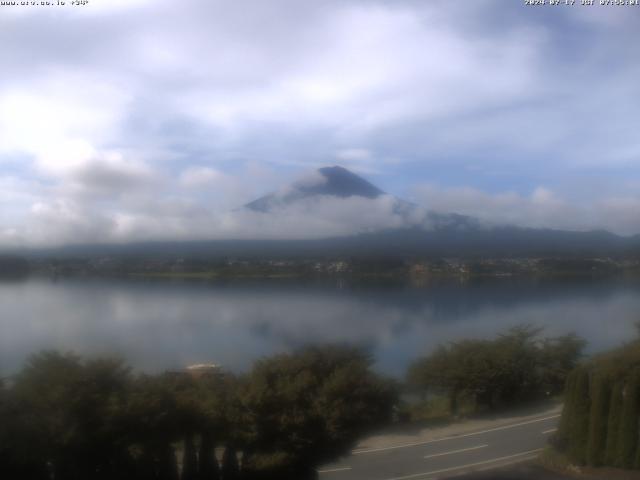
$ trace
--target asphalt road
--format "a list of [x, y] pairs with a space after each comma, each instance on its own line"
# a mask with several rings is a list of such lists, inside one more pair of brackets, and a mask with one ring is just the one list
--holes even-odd
[[515, 423], [449, 437], [421, 442], [374, 449], [355, 451], [349, 456], [336, 463], [322, 467], [319, 471], [321, 480], [425, 480], [453, 477], [472, 471], [484, 471], [534, 459], [545, 445], [549, 436], [555, 429], [559, 418], [559, 414], [531, 417]]

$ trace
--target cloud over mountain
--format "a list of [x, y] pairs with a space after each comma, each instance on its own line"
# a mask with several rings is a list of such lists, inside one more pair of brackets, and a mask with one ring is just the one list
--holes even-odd
[[[510, 221], [524, 208], [519, 224], [573, 228], [605, 227], [620, 233], [640, 233], [633, 213], [639, 203], [640, 145], [637, 139], [639, 99], [636, 93], [640, 64], [633, 50], [618, 47], [638, 43], [640, 17], [623, 8], [528, 9], [516, 1], [479, 0], [463, 5], [446, 1], [384, 0], [275, 0], [271, 2], [206, 0], [137, 0], [133, 1], [93, 0], [87, 8], [56, 9], [3, 7], [0, 28], [2, 75], [0, 79], [0, 245], [61, 243], [79, 240], [122, 241], [158, 236], [183, 238], [222, 235], [240, 221], [227, 219], [225, 212], [287, 184], [298, 173], [336, 162], [375, 181], [382, 189], [431, 208], [467, 213], [497, 222]], [[552, 193], [556, 207], [535, 197], [543, 191]], [[553, 211], [575, 212], [563, 224]], [[331, 219], [331, 231], [344, 231]], [[324, 218], [335, 218], [327, 204]], [[382, 203], [371, 211], [385, 211]]]

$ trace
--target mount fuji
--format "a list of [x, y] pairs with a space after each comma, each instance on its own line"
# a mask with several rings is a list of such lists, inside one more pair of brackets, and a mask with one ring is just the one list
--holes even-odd
[[382, 190], [355, 174], [340, 166], [321, 168], [311, 175], [294, 183], [291, 187], [286, 188], [281, 191], [269, 194], [249, 203], [245, 207], [251, 210], [259, 212], [269, 212], [286, 205], [304, 199], [322, 196], [333, 196], [343, 198], [348, 198], [353, 196], [374, 199], [386, 194]]
[[[360, 228], [355, 234], [338, 236], [321, 240], [305, 240], [305, 247], [322, 251], [354, 254], [415, 255], [481, 255], [504, 256], [531, 255], [593, 255], [638, 252], [640, 244], [640, 237], [622, 237], [603, 230], [587, 231], [573, 231], [542, 228], [529, 228], [510, 225], [493, 225], [472, 217], [451, 213], [436, 212], [388, 194], [363, 178], [340, 166], [323, 167], [291, 185], [246, 204], [243, 208], [270, 220], [292, 210], [312, 217], [326, 213], [321, 206], [328, 203], [335, 209], [351, 210], [348, 204], [357, 205], [354, 228]], [[370, 211], [377, 211], [380, 215], [366, 216]]]
[[209, 240], [175, 241], [149, 241], [124, 244], [69, 246], [40, 253], [81, 256], [113, 254], [180, 256], [244, 256], [259, 257], [376, 256], [393, 257], [480, 256], [503, 257], [528, 256], [640, 255], [640, 236], [622, 237], [603, 230], [591, 231], [576, 231], [530, 228], [508, 225], [492, 225], [472, 217], [450, 213], [435, 212], [387, 193], [361, 177], [340, 166], [333, 166], [320, 169], [281, 189], [250, 202], [230, 213], [226, 220], [228, 227], [224, 236], [214, 236]]
[[334, 200], [333, 204], [339, 208], [341, 203], [345, 205], [350, 200], [357, 202], [362, 209], [361, 215], [366, 215], [367, 210], [387, 210], [378, 219], [377, 226], [374, 221], [357, 233], [372, 232], [378, 230], [384, 230], [390, 227], [409, 228], [421, 228], [427, 230], [450, 228], [464, 231], [482, 228], [481, 222], [471, 217], [455, 214], [444, 214], [430, 211], [418, 205], [388, 194], [368, 181], [341, 166], [334, 166], [321, 168], [277, 192], [271, 193], [246, 204], [244, 208], [253, 212], [276, 215], [293, 207], [304, 207], [310, 217], [320, 213], [316, 207], [324, 201]]

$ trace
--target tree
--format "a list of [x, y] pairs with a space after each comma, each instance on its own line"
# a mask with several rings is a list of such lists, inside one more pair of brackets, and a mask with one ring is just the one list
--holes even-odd
[[464, 396], [473, 399], [476, 407], [492, 409], [497, 405], [509, 405], [561, 391], [560, 384], [564, 385], [566, 377], [579, 358], [584, 343], [573, 335], [552, 339], [538, 340], [540, 330], [529, 326], [512, 328], [494, 340], [462, 340], [440, 347], [432, 354], [413, 363], [408, 372], [409, 382], [421, 389], [446, 395], [449, 399], [451, 413], [456, 416], [459, 397]]
[[624, 468], [630, 468], [634, 467], [636, 449], [638, 445], [638, 427], [639, 411], [638, 404], [640, 400], [640, 371], [635, 371], [625, 386], [623, 394], [621, 421], [619, 426], [618, 453], [616, 464]]
[[208, 432], [202, 434], [199, 454], [198, 458], [199, 464], [200, 480], [219, 480], [220, 476], [219, 467], [214, 450], [215, 446], [212, 435]]
[[608, 427], [607, 432], [605, 452], [605, 464], [610, 465], [616, 465], [617, 460], [620, 423], [623, 400], [623, 391], [624, 385], [619, 381], [618, 383], [614, 384], [611, 393], [611, 398], [609, 404], [609, 410], [607, 423]]
[[464, 379], [460, 375], [460, 356], [459, 351], [454, 351], [455, 346], [445, 347], [440, 345], [434, 353], [427, 357], [418, 360], [410, 366], [408, 374], [409, 383], [422, 388], [425, 393], [432, 391], [446, 393], [449, 399], [449, 407], [450, 411], [453, 415], [457, 414], [458, 396], [464, 387]]
[[30, 358], [25, 367], [16, 378], [13, 393], [19, 408], [17, 413], [25, 418], [24, 431], [30, 433], [31, 444], [29, 450], [36, 453], [39, 458], [36, 463], [44, 462], [49, 465], [56, 478], [109, 478], [116, 469], [124, 475], [123, 470], [129, 466], [127, 450], [118, 428], [120, 419], [125, 403], [129, 377], [129, 369], [117, 360], [99, 360], [84, 362], [74, 355], [45, 352]]
[[573, 383], [573, 389], [571, 407], [573, 412], [570, 418], [569, 429], [571, 440], [568, 452], [571, 458], [583, 465], [586, 461], [586, 452], [588, 440], [589, 426], [590, 399], [589, 395], [590, 385], [589, 371], [585, 367], [576, 369], [573, 373], [576, 377]]
[[48, 480], [49, 476], [46, 466], [46, 453], [39, 443], [36, 431], [30, 417], [17, 401], [12, 390], [5, 387], [4, 383], [0, 381], [0, 473], [3, 478], [21, 478], [31, 480]]
[[598, 466], [603, 465], [605, 460], [607, 433], [607, 425], [609, 409], [609, 404], [611, 397], [611, 382], [609, 378], [606, 374], [598, 373], [594, 377], [590, 394], [592, 400], [591, 405], [586, 461], [589, 465]]
[[[279, 355], [259, 362], [248, 376], [240, 380], [228, 375], [194, 378], [186, 374], [141, 375], [134, 377], [120, 361], [108, 359], [84, 360], [74, 355], [46, 352], [32, 357], [9, 389], [0, 386], [0, 464], [3, 476], [32, 480], [128, 479], [145, 480], [178, 480], [179, 474], [174, 444], [184, 442], [182, 478], [186, 480], [204, 480], [248, 478], [274, 478], [303, 480], [316, 477], [315, 466], [349, 450], [360, 434], [390, 417], [395, 398], [394, 385], [371, 372], [369, 357], [360, 350], [343, 347], [308, 348], [292, 355]], [[226, 447], [221, 472], [215, 457], [216, 440]], [[243, 449], [243, 471], [239, 472], [236, 447]]]
[[640, 440], [638, 431], [640, 422], [640, 342], [635, 340], [620, 348], [597, 356], [575, 369], [569, 377], [565, 394], [565, 404], [560, 424], [558, 446], [567, 453], [573, 461], [595, 465], [608, 465], [626, 468], [640, 468]]
[[179, 406], [175, 391], [175, 386], [172, 378], [168, 376], [154, 376], [142, 375], [136, 378], [128, 395], [125, 420], [126, 424], [127, 440], [140, 453], [135, 459], [142, 467], [145, 472], [151, 471], [152, 478], [171, 480], [178, 477], [177, 464], [172, 444], [184, 438], [186, 432], [182, 424], [185, 417]]
[[247, 379], [242, 392], [242, 401], [249, 429], [246, 446], [254, 468], [262, 462], [269, 469], [301, 479], [314, 474], [315, 468], [319, 463], [333, 459], [349, 450], [361, 433], [390, 418], [396, 394], [390, 383], [373, 374], [370, 369], [371, 359], [362, 350], [346, 347], [333, 346], [321, 348], [308, 348], [292, 354], [279, 355], [257, 362]]
[[162, 443], [159, 447], [158, 451], [156, 452], [157, 456], [156, 460], [157, 464], [156, 476], [158, 480], [179, 480], [177, 462], [174, 449], [169, 443]]
[[459, 396], [463, 395], [474, 400], [476, 405], [493, 408], [494, 404], [502, 398], [501, 379], [508, 375], [507, 359], [502, 357], [491, 342], [483, 340], [463, 340], [452, 344], [447, 348], [442, 346], [432, 355], [415, 363], [410, 369], [409, 377], [411, 382], [427, 391], [445, 394], [449, 400], [449, 408], [452, 415], [458, 415]]
[[238, 480], [240, 475], [238, 462], [237, 458], [237, 454], [236, 449], [230, 446], [227, 446], [224, 451], [222, 459], [222, 463], [221, 474], [222, 480]]
[[193, 437], [190, 435], [186, 435], [184, 442], [184, 450], [182, 466], [182, 473], [181, 480], [197, 480], [200, 478], [198, 472], [198, 461], [196, 449], [193, 442]]
[[540, 355], [541, 379], [542, 386], [546, 393], [550, 395], [561, 394], [564, 390], [565, 384], [567, 376], [577, 365], [578, 360], [582, 357], [582, 353], [586, 345], [586, 341], [572, 332], [571, 334], [552, 338], [547, 338], [542, 341]]

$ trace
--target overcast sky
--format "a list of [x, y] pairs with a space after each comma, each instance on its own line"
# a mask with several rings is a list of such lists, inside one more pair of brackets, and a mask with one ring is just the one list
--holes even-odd
[[[387, 192], [436, 210], [470, 214], [491, 222], [575, 229], [605, 228], [621, 234], [640, 234], [640, 55], [640, 7], [600, 6], [525, 6], [523, 1], [325, 0], [90, 0], [88, 6], [0, 6], [0, 245], [31, 245], [169, 238], [210, 238], [260, 234], [227, 212], [318, 167], [339, 164], [361, 174]], [[344, 233], [337, 224], [354, 225], [346, 210], [359, 218], [357, 203], [308, 224], [290, 216], [285, 221], [314, 235]], [[376, 207], [385, 215], [385, 201]]]

